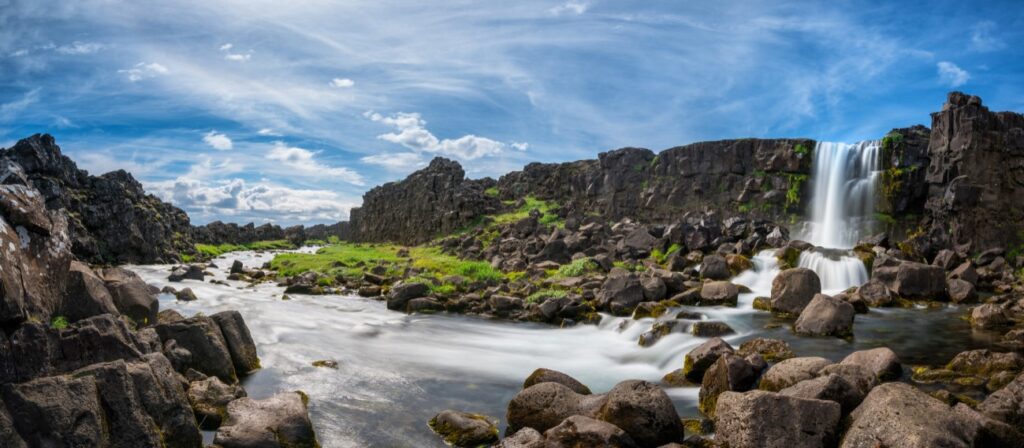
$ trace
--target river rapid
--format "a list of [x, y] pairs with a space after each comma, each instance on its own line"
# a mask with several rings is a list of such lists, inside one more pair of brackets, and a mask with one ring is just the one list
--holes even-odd
[[[431, 432], [425, 423], [440, 410], [453, 409], [485, 414], [503, 421], [507, 402], [521, 389], [523, 380], [537, 367], [553, 369], [572, 375], [599, 393], [625, 379], [657, 381], [668, 372], [682, 367], [684, 354], [706, 340], [682, 333], [668, 335], [649, 348], [637, 344], [640, 334], [649, 329], [654, 319], [634, 320], [606, 315], [600, 324], [561, 329], [539, 324], [517, 323], [450, 314], [410, 315], [387, 310], [383, 302], [355, 296], [332, 295], [316, 296], [291, 295], [291, 300], [282, 300], [284, 288], [268, 283], [256, 285], [226, 280], [228, 267], [237, 258], [248, 268], [257, 268], [274, 256], [270, 253], [237, 252], [214, 259], [213, 279], [225, 281], [227, 285], [189, 280], [176, 284], [166, 281], [171, 265], [128, 266], [154, 286], [192, 287], [199, 300], [182, 303], [169, 294], [160, 295], [161, 309], [174, 309], [187, 316], [233, 309], [242, 313], [257, 345], [263, 368], [243, 381], [250, 396], [260, 399], [279, 391], [301, 389], [309, 394], [311, 416], [323, 447], [413, 446], [444, 447], [442, 440]], [[754, 291], [741, 295], [738, 307], [680, 307], [729, 324], [737, 333], [724, 338], [734, 346], [754, 337], [780, 338], [789, 342], [798, 356], [822, 356], [835, 361], [856, 350], [888, 345], [908, 364], [941, 364], [960, 351], [986, 346], [985, 337], [972, 334], [969, 324], [960, 317], [968, 310], [952, 306], [935, 309], [872, 309], [868, 315], [857, 315], [852, 339], [797, 337], [790, 329], [792, 323], [752, 309], [753, 297], [770, 295], [771, 281], [779, 271], [769, 250], [753, 258], [755, 268], [732, 279]], [[697, 416], [697, 388], [667, 388], [681, 416]], [[338, 369], [312, 367], [315, 360], [335, 360]]]

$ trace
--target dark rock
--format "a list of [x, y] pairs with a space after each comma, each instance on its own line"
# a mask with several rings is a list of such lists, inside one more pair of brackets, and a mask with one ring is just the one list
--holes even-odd
[[772, 391], [779, 391], [805, 380], [815, 378], [822, 369], [832, 363], [826, 359], [818, 357], [798, 357], [785, 360], [774, 365], [767, 370], [761, 378], [759, 388], [763, 390]]
[[842, 408], [836, 402], [801, 398], [763, 391], [750, 391], [745, 393], [725, 392], [718, 398], [715, 423], [717, 441], [732, 447], [790, 448], [831, 446], [837, 438]]
[[423, 297], [429, 294], [430, 290], [429, 286], [424, 283], [416, 282], [400, 283], [392, 287], [387, 298], [387, 308], [392, 310], [405, 311], [406, 306], [409, 301], [415, 298]]
[[949, 274], [949, 278], [963, 280], [973, 285], [977, 285], [978, 279], [978, 274], [970, 261], [963, 263], [957, 267]]
[[866, 367], [861, 365], [845, 364], [834, 364], [823, 367], [817, 374], [820, 378], [822, 376], [835, 375], [841, 377], [860, 391], [861, 395], [865, 395], [880, 383], [880, 379], [875, 375], [873, 371]]
[[744, 342], [736, 352], [737, 355], [744, 357], [756, 354], [761, 355], [767, 362], [776, 362], [792, 358], [796, 355], [785, 341], [777, 339], [761, 338], [755, 338]]
[[700, 270], [701, 277], [705, 279], [718, 280], [727, 280], [731, 275], [727, 261], [724, 257], [717, 255], [710, 255], [703, 258]]
[[844, 301], [818, 293], [804, 309], [797, 320], [794, 327], [798, 334], [821, 336], [838, 336], [842, 337], [852, 335], [852, 329], [855, 313], [853, 306]]
[[216, 376], [226, 383], [233, 384], [237, 381], [237, 377], [229, 350], [219, 326], [212, 318], [204, 316], [197, 316], [177, 322], [156, 325], [156, 330], [166, 345], [169, 340], [174, 340], [178, 346], [188, 351], [191, 355], [186, 363], [179, 370], [191, 368], [208, 375]]
[[71, 322], [102, 314], [119, 314], [111, 296], [102, 280], [86, 264], [76, 261], [71, 261], [66, 290], [60, 312]]
[[634, 448], [638, 446], [626, 431], [610, 423], [583, 416], [573, 416], [564, 420], [558, 425], [548, 430], [544, 434], [545, 439], [544, 446], [550, 448], [602, 447], [615, 448]]
[[973, 308], [970, 317], [971, 326], [975, 328], [986, 329], [998, 328], [1009, 324], [1010, 320], [1008, 315], [1004, 309], [998, 305], [990, 303], [986, 303]]
[[230, 310], [217, 313], [210, 316], [220, 329], [236, 372], [241, 375], [245, 375], [252, 371], [260, 368], [260, 364], [256, 349], [255, 344], [241, 314], [237, 311]]
[[493, 446], [493, 448], [545, 448], [545, 443], [544, 436], [533, 428], [525, 427], [516, 432], [512, 435], [502, 440]]
[[631, 380], [618, 383], [608, 392], [604, 406], [600, 411], [600, 419], [624, 430], [640, 446], [658, 446], [668, 443], [680, 441], [683, 437], [683, 427], [671, 399], [661, 388], [652, 383], [636, 380]]
[[644, 299], [650, 301], [659, 301], [665, 299], [667, 288], [665, 283], [660, 277], [646, 277], [641, 279], [641, 284], [643, 291]]
[[223, 425], [218, 429], [213, 443], [225, 448], [278, 447], [313, 448], [319, 446], [308, 414], [307, 403], [308, 399], [303, 392], [282, 392], [262, 400], [256, 400], [246, 397], [231, 401], [227, 407], [227, 418]]
[[229, 273], [234, 274], [243, 274], [244, 272], [244, 267], [243, 263], [239, 260], [234, 260], [231, 265]]
[[450, 410], [445, 410], [434, 416], [428, 423], [431, 429], [441, 436], [447, 444], [456, 447], [469, 447], [488, 446], [498, 441], [498, 429], [492, 419], [482, 415]]
[[733, 329], [724, 322], [712, 321], [700, 321], [694, 323], [691, 327], [691, 334], [698, 337], [716, 337], [736, 333]]
[[721, 394], [728, 391], [743, 392], [750, 390], [755, 384], [762, 366], [755, 366], [741, 357], [734, 355], [723, 355], [710, 367], [703, 377], [699, 394], [699, 410], [711, 419], [715, 417], [717, 399]]
[[1018, 372], [1024, 369], [1024, 355], [1014, 352], [995, 352], [988, 349], [977, 349], [958, 353], [945, 367], [952, 371], [966, 374], [987, 376], [1002, 371]]
[[711, 367], [722, 355], [733, 354], [735, 350], [730, 345], [720, 338], [716, 337], [707, 341], [695, 348], [685, 355], [683, 370], [686, 377], [689, 381], [699, 383], [703, 378], [707, 369]]
[[703, 305], [736, 306], [739, 293], [737, 286], [727, 281], [711, 281], [703, 284], [700, 294], [701, 299], [700, 304]]
[[142, 407], [135, 390], [135, 385], [123, 360], [93, 365], [74, 373], [75, 377], [89, 376], [95, 378], [98, 395], [104, 414], [105, 425], [109, 425], [110, 443], [114, 446], [151, 447], [161, 447], [161, 434], [155, 430], [155, 424]]
[[771, 305], [771, 310], [795, 315], [799, 315], [816, 294], [821, 294], [821, 285], [820, 280], [815, 272], [805, 268], [791, 268], [783, 271], [775, 277], [772, 284]]
[[246, 396], [245, 390], [240, 385], [227, 385], [214, 376], [202, 380], [190, 382], [187, 394], [188, 398], [201, 428], [209, 430], [219, 427], [227, 415], [227, 404], [236, 399]]
[[98, 275], [102, 278], [111, 294], [115, 305], [120, 312], [133, 320], [141, 326], [151, 325], [157, 322], [157, 314], [159, 310], [159, 303], [155, 295], [150, 290], [148, 285], [135, 273], [122, 268], [105, 268], [98, 271]]
[[160, 352], [144, 355], [142, 362], [127, 363], [127, 369], [133, 381], [138, 400], [153, 419], [163, 435], [162, 439], [167, 448], [188, 448], [198, 446], [202, 443], [202, 438], [194, 415], [182, 385], [168, 360]]
[[186, 287], [175, 293], [177, 300], [182, 301], [194, 301], [199, 299], [195, 294], [191, 288]]
[[590, 395], [591, 391], [589, 388], [570, 376], [561, 372], [542, 368], [538, 368], [524, 381], [523, 388], [525, 389], [537, 384], [548, 382], [558, 383], [569, 388], [578, 394], [585, 395]]
[[974, 285], [964, 280], [956, 279], [950, 279], [947, 283], [948, 292], [950, 300], [955, 303], [969, 303], [974, 302], [977, 298], [977, 293]]
[[883, 381], [898, 380], [902, 374], [902, 366], [898, 357], [892, 350], [886, 347], [880, 347], [875, 349], [863, 350], [854, 352], [844, 358], [840, 363], [846, 365], [856, 365], [861, 366], [869, 370], [879, 379]]
[[891, 305], [894, 299], [891, 293], [884, 283], [876, 279], [872, 279], [858, 288], [856, 294], [871, 307], [883, 307]]
[[184, 280], [190, 280], [203, 281], [205, 276], [202, 265], [190, 265], [188, 266], [182, 266], [176, 267], [168, 278], [169, 281], [174, 282], [180, 282]]
[[833, 401], [840, 404], [843, 415], [850, 413], [861, 403], [866, 394], [840, 376], [835, 374], [828, 374], [812, 379], [805, 380], [778, 392], [781, 394], [800, 398]]
[[529, 427], [541, 432], [558, 425], [564, 419], [574, 415], [581, 415], [594, 418], [598, 418], [607, 398], [605, 395], [582, 395], [559, 383], [543, 382], [522, 390], [509, 402], [506, 417], [508, 428], [505, 434], [512, 434], [522, 428]]
[[613, 270], [606, 279], [597, 295], [597, 300], [600, 307], [607, 310], [616, 315], [630, 315], [638, 304], [644, 300], [644, 290], [638, 278], [633, 274], [618, 270]]
[[871, 277], [880, 281], [892, 292], [902, 297], [910, 299], [941, 300], [946, 299], [946, 289], [945, 272], [941, 267], [906, 261], [902, 261], [894, 264], [883, 264], [879, 263], [875, 265]]
[[26, 383], [5, 385], [3, 389], [3, 398], [15, 427], [23, 439], [31, 446], [47, 447], [52, 446], [107, 446], [111, 443], [107, 436], [104, 425], [104, 415], [95, 378], [88, 376], [80, 378], [57, 376], [37, 379]]
[[977, 406], [978, 411], [994, 419], [1001, 421], [1017, 428], [1024, 428], [1024, 373], [1021, 373], [1011, 382], [1002, 388], [994, 392]]
[[427, 297], [423, 297], [421, 298], [412, 299], [408, 302], [406, 311], [409, 313], [424, 313], [422, 314], [432, 313], [445, 310], [444, 306], [438, 300]]

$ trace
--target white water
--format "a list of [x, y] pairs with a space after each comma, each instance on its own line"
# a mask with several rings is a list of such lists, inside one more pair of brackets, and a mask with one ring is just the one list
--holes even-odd
[[803, 238], [818, 247], [802, 253], [799, 259], [799, 266], [814, 270], [821, 280], [823, 292], [833, 294], [867, 282], [868, 274], [861, 260], [852, 256], [850, 250], [870, 227], [874, 211], [875, 187], [879, 174], [878, 164], [879, 146], [878, 141], [866, 141], [854, 144], [819, 142], [815, 148], [812, 181], [812, 198], [809, 213], [809, 220], [805, 223]]

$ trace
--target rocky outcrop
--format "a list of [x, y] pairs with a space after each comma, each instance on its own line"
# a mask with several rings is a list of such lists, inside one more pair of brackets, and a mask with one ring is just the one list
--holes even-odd
[[485, 190], [494, 184], [493, 180], [467, 180], [463, 169], [457, 162], [437, 157], [425, 168], [415, 172], [402, 181], [388, 183], [374, 188], [364, 194], [362, 206], [351, 210], [351, 239], [357, 241], [393, 241], [409, 244], [423, 243], [439, 236], [451, 234], [456, 230], [465, 227], [481, 216], [497, 211], [501, 203], [492, 196], [485, 194]]
[[229, 244], [240, 245], [262, 241], [286, 240], [295, 245], [301, 245], [308, 241], [326, 241], [332, 237], [345, 240], [349, 238], [349, 222], [341, 222], [329, 225], [321, 224], [309, 226], [296, 225], [284, 228], [276, 224], [266, 223], [259, 225], [252, 223], [241, 225], [234, 223], [225, 223], [221, 221], [215, 221], [204, 225], [192, 227], [191, 232], [192, 238], [196, 243], [209, 244]]
[[93, 262], [144, 263], [167, 262], [178, 259], [180, 254], [192, 252], [189, 219], [185, 212], [145, 192], [141, 184], [123, 169], [98, 176], [90, 175], [61, 153], [52, 136], [37, 134], [18, 142], [11, 148], [0, 151], [0, 157], [7, 158], [21, 166], [30, 181], [41, 192], [48, 211], [64, 210], [68, 219], [68, 235], [73, 253], [80, 259]]

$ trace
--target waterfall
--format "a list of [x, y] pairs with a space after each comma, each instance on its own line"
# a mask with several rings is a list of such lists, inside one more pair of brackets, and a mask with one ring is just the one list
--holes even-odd
[[800, 254], [799, 266], [814, 270], [820, 276], [823, 292], [833, 294], [868, 281], [868, 274], [861, 260], [853, 256], [851, 249], [872, 224], [875, 196], [875, 187], [879, 173], [879, 141], [867, 141], [854, 144], [819, 142], [815, 147], [809, 220], [804, 225], [803, 238], [818, 247]]

